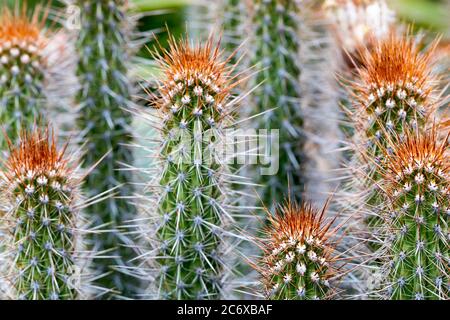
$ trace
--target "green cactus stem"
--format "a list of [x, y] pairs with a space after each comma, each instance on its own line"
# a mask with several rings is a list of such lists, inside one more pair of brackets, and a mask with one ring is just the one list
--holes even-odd
[[[252, 64], [260, 69], [250, 82], [252, 88], [257, 87], [251, 95], [252, 115], [261, 114], [258, 118], [257, 129], [267, 129], [269, 134], [272, 129], [279, 130], [279, 171], [274, 175], [258, 175], [257, 183], [264, 186], [260, 191], [263, 202], [267, 204], [272, 204], [286, 196], [287, 186], [290, 185], [291, 195], [295, 200], [301, 198], [304, 182], [302, 174], [303, 157], [302, 146], [302, 132], [303, 120], [300, 110], [300, 89], [299, 82], [301, 70], [298, 61], [298, 54], [300, 45], [298, 35], [300, 23], [298, 13], [301, 8], [297, 1], [291, 0], [256, 0], [250, 9], [252, 13], [251, 36], [249, 40], [249, 51], [252, 55]], [[260, 150], [259, 153], [272, 154], [270, 147], [275, 148], [276, 143], [269, 140], [267, 150]]]
[[[14, 143], [18, 140], [21, 129], [31, 129], [35, 122], [44, 122], [51, 107], [65, 99], [73, 92], [73, 83], [67, 87], [65, 81], [71, 74], [71, 64], [74, 60], [69, 51], [69, 47], [63, 34], [46, 28], [46, 24], [49, 10], [38, 6], [32, 11], [27, 9], [25, 5], [17, 5], [13, 10], [3, 4], [0, 8], [0, 120], [7, 136]], [[7, 146], [2, 134], [0, 141], [0, 148], [6, 152]]]
[[450, 273], [448, 267], [450, 262], [449, 231], [450, 195], [449, 165], [448, 154], [449, 150], [448, 135], [443, 142], [439, 142], [436, 130], [425, 133], [407, 133], [405, 138], [401, 141], [391, 145], [392, 150], [386, 151], [387, 162], [386, 169], [383, 175], [383, 187], [389, 199], [382, 216], [386, 224], [384, 228], [386, 239], [384, 246], [380, 249], [379, 256], [384, 257], [386, 278], [385, 285], [386, 298], [396, 300], [448, 300], [450, 289]]
[[228, 188], [227, 174], [229, 169], [220, 147], [225, 143], [225, 128], [231, 124], [232, 107], [230, 101], [230, 91], [238, 84], [231, 74], [233, 70], [222, 56], [220, 49], [215, 46], [211, 38], [204, 44], [190, 45], [188, 40], [177, 41], [171, 37], [169, 50], [162, 49], [162, 54], [156, 54], [164, 75], [159, 85], [158, 96], [154, 103], [161, 113], [162, 123], [159, 123], [162, 141], [159, 156], [163, 169], [161, 174], [156, 177], [160, 192], [157, 194], [158, 222], [156, 228], [157, 242], [156, 249], [158, 253], [155, 259], [158, 271], [154, 285], [157, 298], [167, 299], [217, 299], [222, 297], [225, 258], [223, 253], [228, 226], [233, 221], [230, 200], [232, 193]]
[[[374, 253], [382, 246], [382, 228], [384, 222], [379, 213], [385, 201], [385, 194], [379, 189], [385, 162], [383, 150], [389, 147], [389, 142], [398, 135], [402, 136], [406, 130], [423, 130], [427, 125], [429, 119], [434, 117], [437, 105], [436, 84], [438, 83], [432, 73], [432, 48], [422, 52], [414, 38], [408, 34], [398, 34], [394, 31], [384, 38], [374, 41], [369, 49], [364, 50], [361, 54], [361, 63], [349, 90], [353, 107], [349, 112], [355, 131], [349, 143], [353, 155], [350, 161], [348, 173], [350, 177], [343, 193], [342, 203], [345, 210], [352, 215], [350, 231], [357, 242], [349, 246], [365, 246], [360, 249], [368, 255], [373, 254], [373, 259], [370, 264], [370, 268], [358, 268], [354, 270], [359, 279], [367, 279], [367, 272], [380, 273], [379, 260]], [[363, 280], [356, 283], [360, 294], [372, 294], [372, 283]], [[367, 265], [359, 257], [355, 257], [361, 265]]]
[[89, 207], [86, 212], [91, 218], [96, 226], [102, 226], [115, 232], [93, 234], [93, 247], [111, 258], [96, 260], [94, 267], [98, 273], [106, 275], [97, 281], [100, 286], [118, 291], [122, 295], [129, 296], [136, 293], [138, 284], [136, 280], [122, 272], [117, 271], [117, 266], [126, 266], [133, 258], [132, 239], [118, 229], [134, 218], [136, 213], [136, 208], [128, 198], [133, 195], [131, 170], [124, 170], [123, 164], [132, 165], [134, 160], [130, 146], [133, 140], [131, 129], [132, 114], [124, 109], [132, 106], [133, 83], [128, 74], [130, 36], [129, 32], [131, 27], [127, 15], [127, 0], [106, 0], [96, 1], [78, 0], [73, 2], [81, 7], [81, 27], [77, 41], [77, 48], [80, 58], [77, 74], [80, 80], [81, 86], [78, 96], [80, 107], [77, 122], [81, 135], [80, 139], [82, 143], [87, 142], [82, 164], [85, 168], [89, 168], [99, 162], [87, 177], [84, 189], [89, 197], [117, 188], [115, 191], [116, 195]]
[[83, 298], [82, 277], [86, 271], [83, 266], [82, 231], [82, 221], [79, 207], [81, 198], [79, 188], [80, 178], [75, 171], [75, 167], [64, 154], [65, 148], [58, 150], [54, 138], [46, 131], [37, 131], [23, 134], [17, 147], [11, 145], [10, 155], [1, 174], [1, 189], [3, 205], [7, 208], [0, 217], [1, 228], [5, 235], [1, 242], [5, 249], [2, 269], [8, 288], [2, 298], [36, 300], [60, 299], [69, 300]]

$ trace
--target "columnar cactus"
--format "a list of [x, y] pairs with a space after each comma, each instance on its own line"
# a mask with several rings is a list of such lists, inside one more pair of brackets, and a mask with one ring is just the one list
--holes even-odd
[[[302, 194], [304, 181], [302, 174], [303, 155], [302, 148], [302, 132], [303, 120], [300, 110], [300, 88], [299, 84], [300, 70], [298, 55], [300, 45], [298, 34], [301, 23], [298, 16], [301, 5], [296, 0], [255, 0], [251, 9], [252, 15], [252, 23], [249, 42], [249, 52], [252, 56], [252, 62], [259, 70], [250, 82], [251, 87], [256, 89], [251, 93], [251, 115], [261, 114], [258, 118], [257, 129], [267, 129], [269, 135], [272, 129], [279, 130], [279, 171], [274, 175], [258, 175], [258, 183], [265, 186], [261, 190], [261, 197], [264, 203], [271, 204], [286, 195], [287, 187], [290, 184], [292, 197], [300, 198]], [[277, 141], [267, 143], [267, 150], [259, 150], [259, 153], [272, 154], [269, 148], [278, 148]]]
[[127, 0], [103, 0], [99, 1], [77, 0], [73, 2], [81, 8], [81, 26], [77, 41], [77, 48], [79, 55], [78, 75], [81, 83], [81, 88], [78, 95], [79, 111], [77, 122], [80, 133], [81, 144], [87, 142], [85, 154], [82, 163], [85, 168], [89, 168], [97, 164], [87, 177], [84, 187], [89, 198], [118, 187], [115, 191], [116, 195], [89, 207], [86, 211], [96, 226], [104, 226], [114, 232], [108, 233], [97, 233], [92, 236], [96, 250], [103, 251], [112, 258], [97, 260], [94, 266], [100, 274], [107, 274], [98, 280], [99, 285], [120, 291], [124, 296], [136, 293], [136, 282], [123, 273], [116, 271], [118, 266], [126, 266], [133, 256], [129, 237], [117, 230], [135, 217], [136, 209], [129, 198], [133, 195], [131, 170], [124, 170], [123, 164], [133, 165], [133, 158], [131, 144], [133, 140], [130, 126], [132, 121], [131, 113], [125, 109], [132, 106], [131, 96], [133, 92], [132, 83], [128, 73], [128, 68], [131, 38], [129, 33], [131, 26], [127, 16]]
[[449, 242], [450, 238], [449, 227], [450, 193], [449, 146], [448, 137], [442, 142], [438, 142], [437, 134], [435, 130], [423, 134], [415, 133], [407, 133], [405, 138], [391, 145], [391, 150], [385, 150], [387, 162], [383, 175], [383, 189], [389, 201], [385, 204], [385, 210], [381, 215], [385, 222], [384, 230], [387, 239], [384, 245], [380, 250], [380, 255], [384, 256], [386, 280], [385, 287], [386, 297], [390, 299], [412, 300], [435, 299], [449, 300], [450, 296], [450, 274], [449, 270], [450, 256]]
[[82, 287], [86, 270], [82, 245], [83, 225], [80, 209], [81, 200], [79, 185], [81, 181], [74, 165], [65, 154], [65, 148], [58, 150], [54, 137], [47, 130], [37, 130], [30, 133], [22, 133], [18, 147], [10, 144], [10, 154], [1, 173], [1, 192], [4, 209], [0, 217], [1, 227], [4, 234], [1, 243], [6, 250], [3, 254], [2, 267], [3, 276], [8, 286], [7, 291], [3, 293], [3, 298], [40, 300], [45, 299], [73, 299], [86, 297]]
[[[350, 247], [359, 246], [365, 258], [356, 257], [357, 262], [367, 266], [367, 256], [374, 254], [369, 268], [355, 268], [355, 275], [360, 279], [368, 279], [370, 272], [379, 273], [379, 260], [374, 253], [382, 243], [381, 227], [384, 223], [379, 214], [385, 199], [384, 194], [380, 191], [381, 173], [385, 160], [383, 150], [389, 146], [389, 142], [397, 135], [403, 135], [406, 130], [422, 130], [427, 126], [428, 120], [434, 116], [437, 104], [436, 95], [437, 82], [431, 71], [432, 67], [431, 59], [432, 49], [422, 52], [413, 38], [407, 35], [399, 35], [392, 33], [385, 38], [375, 41], [370, 48], [362, 52], [360, 65], [350, 88], [350, 95], [353, 108], [349, 114], [355, 129], [354, 134], [349, 143], [353, 155], [349, 165], [347, 185], [338, 197], [345, 211], [351, 214], [349, 229], [356, 243], [349, 242]], [[351, 286], [362, 294], [372, 294], [372, 281], [351, 282]]]
[[375, 207], [381, 200], [377, 191], [377, 183], [381, 177], [376, 163], [381, 163], [383, 156], [381, 150], [387, 147], [389, 140], [396, 134], [402, 134], [405, 128], [423, 128], [436, 109], [436, 81], [431, 72], [432, 65], [430, 61], [432, 50], [421, 53], [412, 38], [391, 34], [388, 38], [376, 42], [371, 50], [366, 52], [362, 55], [363, 67], [358, 69], [358, 79], [352, 87], [354, 108], [352, 115], [356, 129], [354, 138], [355, 160], [354, 164], [365, 179], [361, 186], [366, 190], [368, 204]]
[[169, 50], [162, 49], [156, 56], [162, 68], [163, 77], [160, 82], [157, 96], [154, 100], [154, 105], [162, 114], [158, 124], [162, 139], [159, 155], [163, 172], [155, 177], [157, 181], [150, 186], [157, 185], [156, 196], [157, 215], [155, 251], [158, 255], [150, 260], [156, 264], [157, 273], [152, 295], [164, 299], [216, 299], [222, 297], [222, 278], [225, 273], [224, 265], [226, 258], [223, 254], [226, 242], [224, 238], [229, 234], [228, 225], [233, 221], [231, 210], [232, 191], [228, 189], [227, 182], [231, 176], [227, 174], [229, 169], [222, 152], [226, 142], [224, 129], [231, 124], [230, 113], [233, 107], [230, 99], [230, 92], [237, 83], [231, 74], [233, 70], [222, 56], [220, 49], [215, 47], [211, 38], [203, 45], [191, 45], [188, 40], [177, 41], [171, 37]]
[[[45, 26], [49, 10], [38, 6], [32, 11], [25, 6], [16, 5], [13, 10], [3, 5], [0, 10], [0, 120], [9, 138], [14, 142], [18, 139], [21, 128], [30, 129], [36, 121], [44, 121], [51, 106], [62, 103], [62, 99], [69, 98], [75, 86], [70, 82], [73, 78], [72, 67], [73, 57], [66, 37], [63, 33], [47, 30]], [[2, 135], [0, 139], [0, 148], [7, 149], [7, 145]]]
[[[361, 55], [366, 49], [370, 49], [375, 41], [380, 41], [388, 37], [392, 29], [396, 28], [395, 24], [397, 21], [395, 12], [389, 8], [385, 0], [326, 0], [323, 5], [326, 15], [326, 20], [330, 30], [334, 37], [334, 43], [335, 49], [334, 58], [336, 62], [336, 73], [344, 77], [349, 82], [353, 81], [359, 74], [355, 71], [358, 67], [362, 67], [363, 59]], [[348, 114], [343, 113], [340, 128], [343, 133], [350, 138], [354, 133], [354, 128], [351, 120]], [[351, 108], [352, 98], [345, 85], [338, 90], [340, 97], [340, 102], [342, 109]], [[351, 158], [355, 150], [350, 150], [343, 142], [344, 155], [347, 160]]]
[[268, 224], [265, 230], [265, 237], [260, 244], [263, 249], [264, 253], [260, 263], [256, 268], [260, 271], [265, 291], [265, 295], [268, 299], [281, 300], [311, 300], [331, 298], [335, 292], [331, 287], [330, 281], [337, 278], [337, 266], [335, 246], [332, 239], [338, 229], [332, 227], [333, 220], [327, 221], [325, 216], [327, 211], [328, 203], [320, 210], [315, 209], [308, 203], [299, 204], [295, 202], [288, 201], [283, 205], [278, 205], [273, 216], [268, 210]]

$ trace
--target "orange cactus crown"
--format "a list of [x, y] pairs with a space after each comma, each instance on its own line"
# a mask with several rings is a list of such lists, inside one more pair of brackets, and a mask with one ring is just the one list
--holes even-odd
[[18, 146], [13, 146], [10, 142], [10, 155], [6, 162], [5, 176], [11, 181], [23, 180], [27, 178], [29, 179], [42, 174], [66, 176], [69, 172], [68, 163], [64, 156], [67, 145], [60, 150], [57, 149], [56, 142], [53, 134], [49, 133], [48, 127], [46, 130], [36, 129], [31, 133], [23, 131], [21, 135], [20, 141]]
[[448, 180], [450, 171], [448, 134], [444, 139], [439, 139], [437, 129], [435, 128], [421, 134], [416, 131], [408, 131], [400, 143], [391, 143], [394, 147], [392, 152], [386, 150], [385, 153], [388, 160], [387, 163], [386, 178], [390, 181], [395, 182], [413, 173], [417, 169], [425, 171]]
[[5, 6], [0, 9], [1, 12], [0, 17], [0, 42], [3, 44], [7, 43], [16, 44], [24, 44], [37, 46], [40, 47], [44, 46], [47, 41], [45, 35], [45, 23], [48, 17], [49, 9], [37, 6], [30, 15], [25, 4], [21, 7], [17, 6], [14, 10], [12, 10]]
[[286, 204], [279, 206], [274, 215], [269, 215], [268, 218], [270, 225], [264, 230], [269, 237], [271, 245], [276, 246], [290, 239], [294, 239], [302, 242], [312, 238], [321, 243], [325, 244], [333, 233], [330, 229], [334, 221], [325, 221], [325, 215], [328, 205], [325, 205], [321, 210], [317, 210], [307, 203], [299, 204], [295, 202], [288, 201]]
[[425, 52], [421, 52], [418, 44], [410, 36], [399, 36], [393, 32], [386, 38], [375, 42], [371, 50], [366, 50], [362, 53], [363, 67], [359, 69], [359, 72], [364, 84], [379, 87], [392, 85], [401, 85], [406, 86], [412, 84], [424, 94], [430, 93], [430, 85], [433, 81], [431, 73], [431, 57], [435, 46]]
[[219, 103], [227, 96], [232, 88], [236, 86], [231, 75], [234, 68], [227, 65], [230, 58], [226, 59], [223, 58], [223, 52], [220, 48], [220, 41], [215, 44], [211, 36], [204, 45], [196, 44], [192, 45], [186, 37], [178, 42], [173, 36], [169, 36], [169, 48], [165, 49], [160, 46], [161, 53], [152, 53], [158, 62], [164, 74], [164, 80], [160, 82], [159, 91], [162, 95], [162, 99], [154, 101], [155, 107], [168, 107], [172, 97], [178, 93], [184, 94], [195, 87], [201, 87], [203, 91], [208, 91], [213, 96], [215, 101]]

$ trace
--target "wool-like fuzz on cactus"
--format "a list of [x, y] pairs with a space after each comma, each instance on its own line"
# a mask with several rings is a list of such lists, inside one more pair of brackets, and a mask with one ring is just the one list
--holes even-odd
[[277, 206], [274, 215], [268, 212], [269, 221], [260, 244], [264, 252], [261, 262], [256, 268], [261, 274], [266, 298], [277, 300], [311, 300], [332, 298], [334, 293], [329, 283], [337, 278], [336, 257], [335, 245], [332, 238], [338, 229], [332, 227], [333, 220], [326, 220], [327, 204], [320, 210], [315, 209], [308, 203], [299, 204], [289, 200], [285, 204]]
[[[290, 185], [292, 197], [300, 198], [302, 193], [304, 181], [302, 174], [303, 153], [302, 148], [302, 132], [303, 120], [300, 113], [300, 88], [299, 84], [300, 70], [298, 55], [300, 43], [297, 34], [300, 23], [297, 15], [301, 7], [298, 1], [290, 0], [272, 0], [268, 1], [258, 0], [253, 3], [251, 9], [252, 13], [251, 37], [249, 41], [249, 53], [251, 54], [252, 64], [260, 68], [250, 83], [252, 87], [257, 87], [251, 94], [252, 115], [260, 114], [255, 120], [259, 121], [256, 125], [258, 129], [267, 129], [268, 141], [272, 129], [279, 130], [279, 159], [271, 159], [279, 162], [279, 171], [273, 175], [259, 175], [257, 182], [264, 186], [261, 190], [261, 197], [265, 204], [270, 204], [286, 196], [286, 186]], [[269, 141], [266, 150], [259, 150], [260, 154], [274, 155], [278, 146], [277, 141]]]
[[390, 299], [412, 300], [435, 299], [448, 300], [449, 296], [450, 273], [448, 268], [450, 261], [449, 238], [450, 182], [449, 161], [448, 154], [449, 150], [448, 135], [444, 142], [439, 142], [435, 129], [423, 134], [408, 132], [402, 141], [393, 142], [389, 151], [385, 150], [387, 159], [387, 164], [383, 174], [383, 188], [389, 200], [384, 206], [382, 217], [385, 222], [384, 228], [386, 239], [384, 246], [380, 249], [379, 256], [385, 258], [386, 264], [383, 273], [387, 275], [384, 290], [385, 296]]
[[[30, 129], [37, 120], [41, 121], [45, 119], [50, 107], [56, 103], [61, 103], [61, 99], [69, 97], [72, 91], [71, 86], [63, 87], [66, 78], [72, 73], [70, 68], [72, 59], [67, 55], [69, 50], [67, 43], [61, 42], [64, 37], [62, 33], [57, 33], [46, 28], [45, 24], [47, 20], [48, 10], [38, 6], [32, 11], [27, 9], [26, 5], [17, 5], [13, 10], [4, 5], [0, 9], [0, 120], [9, 138], [14, 142], [18, 139], [22, 126], [26, 129]], [[4, 137], [0, 138], [2, 148], [6, 150], [7, 146]]]
[[132, 115], [126, 108], [132, 106], [131, 96], [133, 83], [129, 77], [128, 68], [131, 41], [130, 34], [131, 25], [127, 15], [127, 0], [106, 0], [96, 1], [78, 0], [73, 2], [81, 7], [81, 28], [78, 35], [77, 48], [80, 57], [78, 71], [81, 87], [78, 96], [80, 107], [77, 123], [80, 133], [80, 143], [87, 143], [83, 164], [87, 169], [99, 162], [87, 177], [85, 187], [88, 197], [116, 188], [115, 196], [86, 208], [96, 226], [102, 226], [115, 232], [94, 234], [93, 244], [98, 251], [106, 250], [104, 254], [112, 258], [97, 260], [94, 266], [100, 274], [107, 274], [98, 281], [102, 287], [119, 290], [124, 296], [136, 293], [136, 282], [123, 273], [115, 271], [117, 266], [126, 266], [133, 256], [133, 250], [129, 247], [132, 242], [126, 234], [117, 232], [119, 228], [135, 217], [136, 209], [129, 198], [133, 196], [131, 170], [124, 170], [124, 164], [133, 165], [132, 150], [130, 146], [133, 140], [131, 130]]
[[1, 268], [8, 288], [2, 298], [39, 300], [46, 299], [74, 299], [83, 297], [81, 283], [83, 271], [82, 258], [81, 234], [82, 221], [79, 209], [80, 199], [79, 187], [80, 179], [65, 153], [65, 148], [59, 150], [52, 135], [47, 131], [37, 130], [31, 133], [22, 133], [18, 147], [12, 146], [1, 175], [1, 187], [2, 199], [5, 209], [0, 217], [1, 229], [4, 234], [1, 243], [4, 248], [2, 263], [6, 262]]
[[157, 274], [154, 284], [155, 296], [165, 299], [216, 299], [222, 297], [222, 278], [224, 274], [224, 239], [231, 221], [230, 201], [231, 193], [227, 186], [227, 179], [228, 166], [220, 150], [225, 142], [225, 127], [231, 124], [232, 103], [230, 103], [230, 92], [238, 82], [231, 76], [232, 70], [211, 38], [203, 44], [190, 44], [188, 40], [177, 41], [171, 37], [169, 49], [155, 55], [162, 68], [163, 76], [154, 105], [159, 109], [162, 118], [159, 123], [162, 141], [158, 156], [163, 172], [155, 176], [159, 191], [156, 195], [157, 215], [155, 248], [157, 252], [156, 263]]

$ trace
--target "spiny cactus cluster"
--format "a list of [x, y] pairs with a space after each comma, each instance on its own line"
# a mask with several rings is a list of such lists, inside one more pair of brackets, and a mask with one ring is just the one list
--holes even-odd
[[[344, 208], [348, 209], [352, 217], [349, 224], [354, 224], [352, 228], [356, 239], [366, 238], [369, 252], [375, 252], [383, 241], [380, 228], [384, 222], [380, 217], [379, 212], [385, 203], [386, 199], [380, 188], [383, 179], [381, 172], [386, 163], [383, 151], [387, 148], [394, 137], [403, 135], [406, 130], [422, 131], [427, 126], [428, 120], [434, 118], [437, 102], [435, 77], [431, 72], [432, 65], [431, 58], [432, 49], [421, 53], [413, 38], [407, 34], [399, 35], [393, 32], [389, 36], [373, 42], [371, 48], [367, 48], [361, 55], [361, 66], [357, 68], [358, 72], [350, 89], [352, 102], [354, 108], [350, 115], [355, 131], [350, 144], [353, 152], [353, 157], [349, 164], [351, 180], [342, 194]], [[367, 287], [362, 290], [367, 291]]]
[[[28, 129], [37, 121], [44, 121], [49, 111], [50, 107], [61, 102], [73, 90], [69, 87], [62, 88], [72, 79], [70, 66], [73, 59], [66, 57], [70, 47], [62, 42], [64, 35], [47, 29], [46, 25], [49, 10], [38, 6], [33, 11], [28, 9], [25, 5], [16, 5], [13, 10], [3, 4], [0, 11], [0, 120], [7, 135], [13, 142], [17, 140], [22, 127]], [[4, 150], [8, 147], [2, 135], [0, 147]]]
[[[298, 35], [300, 23], [298, 13], [302, 9], [298, 1], [273, 0], [269, 1], [258, 0], [253, 2], [250, 31], [249, 48], [248, 52], [251, 53], [251, 65], [256, 66], [259, 70], [250, 82], [250, 86], [256, 89], [251, 93], [250, 102], [253, 116], [259, 113], [257, 129], [267, 129], [268, 135], [272, 129], [279, 129], [279, 169], [276, 175], [256, 175], [256, 182], [264, 186], [260, 191], [262, 200], [269, 204], [286, 196], [286, 186], [290, 184], [292, 197], [296, 199], [301, 198], [304, 182], [302, 174], [303, 154], [302, 148], [303, 140], [302, 134], [303, 120], [299, 104], [300, 94], [299, 79], [301, 72], [297, 55], [300, 47]], [[278, 150], [269, 150], [277, 145], [275, 141], [269, 141], [267, 150], [259, 150], [259, 153], [270, 155], [276, 153]]]
[[265, 238], [261, 242], [264, 253], [261, 263], [256, 267], [262, 275], [265, 290], [265, 294], [268, 299], [283, 300], [309, 300], [326, 299], [333, 296], [333, 290], [330, 285], [330, 281], [337, 278], [337, 267], [335, 247], [332, 238], [337, 230], [332, 228], [333, 220], [327, 221], [325, 216], [328, 203], [319, 211], [306, 202], [300, 204], [289, 201], [282, 205], [278, 206], [273, 216], [268, 212], [269, 223], [265, 231]]
[[[5, 135], [0, 141], [0, 299], [57, 300], [98, 298], [219, 299], [255, 296], [273, 300], [306, 300], [367, 297], [381, 299], [450, 300], [449, 227], [450, 205], [447, 85], [437, 73], [445, 71], [447, 47], [397, 28], [394, 13], [383, 0], [238, 0], [203, 1], [210, 15], [197, 16], [201, 26], [215, 25], [208, 38], [197, 42], [169, 35], [151, 54], [160, 70], [148, 78], [151, 108], [140, 109], [132, 71], [151, 65], [136, 55], [145, 34], [134, 30], [137, 18], [153, 19], [153, 15], [134, 15], [129, 0], [64, 0], [70, 17], [49, 6], [32, 9], [23, 4], [0, 7], [0, 122]], [[49, 123], [76, 132], [75, 143], [83, 152], [66, 155], [73, 145], [59, 146]], [[136, 168], [132, 146], [149, 153]], [[321, 209], [315, 209], [342, 183], [333, 203], [329, 199]], [[136, 124], [146, 142], [136, 142], [134, 131]], [[68, 19], [66, 31], [50, 25]], [[349, 117], [340, 120], [339, 99]], [[259, 216], [258, 196], [265, 207], [265, 217]], [[238, 168], [232, 163], [237, 159], [252, 160]], [[143, 129], [141, 118], [150, 122], [152, 130]], [[268, 157], [277, 172], [266, 171]], [[237, 174], [240, 170], [252, 174], [243, 179]], [[341, 165], [342, 150], [349, 161]], [[339, 77], [343, 80], [341, 89], [336, 84]]]
[[115, 189], [115, 194], [104, 201], [93, 204], [86, 211], [96, 226], [102, 226], [113, 231], [93, 234], [93, 245], [97, 251], [103, 251], [112, 258], [96, 261], [95, 267], [100, 274], [107, 274], [98, 280], [99, 284], [107, 288], [114, 288], [127, 295], [137, 292], [135, 281], [123, 273], [114, 271], [115, 267], [127, 265], [134, 255], [130, 245], [131, 241], [125, 232], [118, 232], [119, 228], [135, 217], [136, 209], [129, 198], [133, 196], [132, 176], [129, 170], [125, 170], [125, 165], [129, 166], [133, 164], [133, 155], [130, 145], [133, 141], [131, 125], [132, 121], [131, 113], [125, 109], [132, 106], [131, 96], [133, 92], [132, 81], [129, 77], [128, 70], [130, 42], [130, 26], [127, 15], [127, 0], [96, 1], [78, 0], [74, 2], [81, 8], [81, 28], [77, 37], [77, 49], [79, 56], [78, 71], [81, 87], [77, 97], [79, 104], [79, 110], [77, 122], [80, 133], [80, 143], [86, 143], [86, 149], [82, 163], [86, 169], [95, 166], [87, 177], [84, 187], [87, 194], [90, 197]]
[[5, 249], [2, 269], [9, 287], [2, 298], [39, 300], [58, 299], [73, 299], [85, 297], [82, 288], [86, 270], [83, 263], [82, 232], [83, 222], [80, 211], [81, 197], [79, 189], [80, 179], [73, 164], [65, 154], [65, 148], [58, 149], [53, 135], [47, 130], [36, 130], [32, 132], [24, 132], [17, 147], [11, 146], [10, 155], [6, 161], [1, 173], [1, 186], [2, 204], [5, 208], [0, 215], [1, 230], [6, 234], [0, 243]]
[[[353, 97], [354, 109], [351, 114], [355, 129], [353, 140], [354, 157], [351, 167], [355, 172], [351, 187], [359, 189], [367, 204], [365, 213], [376, 212], [376, 206], [383, 200], [378, 191], [378, 183], [381, 177], [377, 166], [384, 162], [381, 150], [387, 147], [391, 138], [397, 134], [402, 134], [407, 127], [419, 130], [424, 127], [428, 119], [433, 116], [436, 108], [435, 85], [435, 79], [431, 72], [430, 51], [424, 53], [420, 52], [412, 37], [392, 35], [373, 44], [373, 49], [362, 55], [363, 67], [358, 68], [358, 77], [351, 88]], [[369, 217], [370, 223], [376, 223], [377, 219]]]
[[216, 299], [222, 296], [222, 278], [225, 273], [223, 252], [228, 226], [233, 220], [229, 210], [231, 193], [227, 188], [227, 179], [228, 169], [220, 147], [225, 143], [225, 127], [231, 123], [230, 114], [233, 107], [230, 103], [230, 92], [237, 83], [232, 75], [232, 69], [227, 66], [227, 60], [222, 56], [219, 48], [215, 46], [211, 38], [203, 45], [191, 45], [188, 40], [177, 41], [172, 37], [170, 41], [170, 48], [156, 55], [164, 73], [153, 105], [161, 111], [161, 145], [158, 155], [163, 172], [157, 177], [160, 191], [156, 199], [159, 217], [156, 228], [156, 245], [157, 254], [155, 260], [158, 272], [154, 285], [159, 298], [168, 299]]
[[380, 251], [385, 258], [385, 275], [383, 292], [387, 298], [398, 300], [430, 300], [438, 299], [449, 300], [449, 287], [450, 275], [448, 267], [450, 260], [449, 242], [450, 238], [449, 227], [450, 189], [448, 152], [449, 152], [448, 134], [444, 142], [438, 142], [437, 132], [433, 129], [432, 131], [420, 134], [410, 132], [406, 133], [406, 137], [400, 141], [393, 140], [391, 146], [393, 150], [385, 151], [388, 160], [383, 175], [383, 190], [389, 200], [384, 204], [384, 210], [381, 215], [385, 222], [384, 229], [387, 239]]

